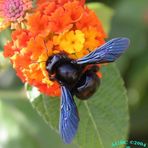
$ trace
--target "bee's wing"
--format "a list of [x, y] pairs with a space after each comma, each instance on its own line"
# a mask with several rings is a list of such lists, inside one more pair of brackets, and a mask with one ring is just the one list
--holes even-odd
[[77, 60], [76, 63], [79, 64], [92, 64], [107, 63], [115, 61], [119, 56], [125, 52], [125, 51], [129, 46], [130, 41], [129, 40], [128, 38], [115, 38], [111, 40], [106, 43], [102, 46], [97, 48], [92, 52], [82, 58]]
[[65, 143], [71, 143], [71, 142], [75, 135], [77, 131], [79, 120], [77, 109], [76, 105], [72, 96], [69, 90], [65, 86], [61, 86], [62, 95], [61, 98], [61, 108], [60, 117], [59, 128], [60, 134], [62, 138]]

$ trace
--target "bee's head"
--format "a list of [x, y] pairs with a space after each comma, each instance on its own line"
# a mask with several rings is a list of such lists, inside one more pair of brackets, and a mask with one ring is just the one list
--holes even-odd
[[65, 63], [70, 61], [70, 59], [68, 59], [68, 57], [64, 54], [55, 54], [57, 55], [53, 55], [48, 58], [46, 62], [46, 70], [48, 71], [49, 75], [50, 75], [54, 74], [56, 69], [61, 63]]

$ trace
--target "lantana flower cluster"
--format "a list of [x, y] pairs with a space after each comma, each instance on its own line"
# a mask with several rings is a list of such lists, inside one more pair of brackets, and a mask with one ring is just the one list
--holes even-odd
[[46, 70], [46, 62], [49, 56], [59, 53], [65, 53], [69, 58], [76, 59], [80, 58], [86, 55], [97, 47], [102, 45], [105, 41], [106, 35], [103, 29], [100, 21], [94, 12], [84, 5], [85, 1], [83, 0], [38, 0], [35, 7], [33, 8], [31, 0], [0, 0], [0, 15], [2, 19], [3, 29], [9, 24], [13, 24], [12, 27], [16, 29], [12, 31], [12, 40], [7, 43], [4, 48], [4, 56], [9, 57], [17, 74], [23, 82], [26, 82], [38, 88], [41, 92], [46, 94], [50, 96], [60, 96], [60, 88], [59, 84], [55, 81], [51, 81], [48, 74]]

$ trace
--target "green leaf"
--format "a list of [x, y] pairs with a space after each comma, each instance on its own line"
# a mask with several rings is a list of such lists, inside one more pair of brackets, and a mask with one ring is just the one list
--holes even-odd
[[[116, 36], [119, 37], [123, 36], [124, 37], [128, 37], [131, 41], [130, 48], [131, 49], [126, 52], [126, 56], [124, 57], [128, 57], [127, 60], [135, 58], [136, 58], [137, 61], [137, 57], [141, 57], [140, 54], [143, 53], [147, 52], [147, 26], [144, 22], [144, 16], [146, 13], [147, 7], [146, 2], [147, 4], [147, 0], [142, 0], [140, 3], [139, 0], [122, 0], [120, 1], [119, 1], [117, 6], [115, 15], [112, 21], [112, 26], [111, 30], [110, 37], [113, 38]], [[129, 60], [127, 64], [130, 63]]]
[[27, 121], [27, 118], [24, 117], [21, 112], [17, 112], [19, 111], [15, 108], [13, 108], [8, 105], [7, 105], [0, 99], [0, 135], [1, 133], [0, 142], [0, 147], [7, 148], [20, 148], [18, 147], [24, 148], [28, 147], [29, 148], [40, 148], [39, 144], [41, 143], [36, 139], [35, 138], [36, 133], [35, 135], [34, 129], [32, 129], [29, 125]]
[[[62, 148], [69, 148], [69, 145], [67, 145], [63, 144], [58, 134], [56, 133], [46, 125], [44, 121], [38, 115], [26, 98], [24, 98], [24, 96], [19, 95], [12, 99], [12, 98], [7, 95], [3, 96], [0, 91], [0, 147], [3, 148], [31, 148], [47, 148], [51, 147]], [[70, 148], [75, 148], [74, 145], [70, 145]], [[9, 91], [7, 91], [8, 95]]]
[[0, 70], [8, 68], [9, 64], [9, 60], [7, 59], [3, 56], [3, 52], [0, 51]]
[[11, 34], [10, 36], [11, 32], [11, 31], [8, 27], [8, 29], [6, 29], [0, 32], [0, 51], [2, 51], [4, 46], [7, 42], [9, 40], [11, 40]]
[[[114, 64], [110, 64], [106, 66], [103, 66], [101, 70], [103, 75], [102, 82], [100, 87], [95, 94], [90, 100], [86, 101], [80, 101], [75, 99], [78, 109], [80, 118], [80, 122], [78, 132], [75, 139], [74, 138], [74, 142], [78, 147], [85, 148], [104, 148], [111, 147], [112, 143], [113, 142], [119, 139], [126, 139], [128, 132], [128, 122], [129, 118], [128, 113], [128, 106], [125, 88], [124, 88], [122, 80], [119, 73]], [[26, 87], [28, 96], [30, 101], [33, 106], [39, 113], [43, 118], [56, 132], [58, 131], [59, 109], [60, 99], [58, 98], [48, 97], [41, 94], [36, 97], [36, 93], [39, 94], [36, 89], [31, 87], [27, 85]]]

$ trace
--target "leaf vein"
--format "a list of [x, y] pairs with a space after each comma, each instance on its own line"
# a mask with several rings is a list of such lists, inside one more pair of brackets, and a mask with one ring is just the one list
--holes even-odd
[[86, 107], [91, 120], [92, 120], [92, 122], [97, 133], [99, 141], [102, 147], [103, 148], [104, 148], [104, 146], [102, 142], [100, 133], [99, 132], [96, 124], [93, 116], [92, 117], [92, 113], [91, 113], [88, 105], [87, 102], [84, 102], [85, 106]]

